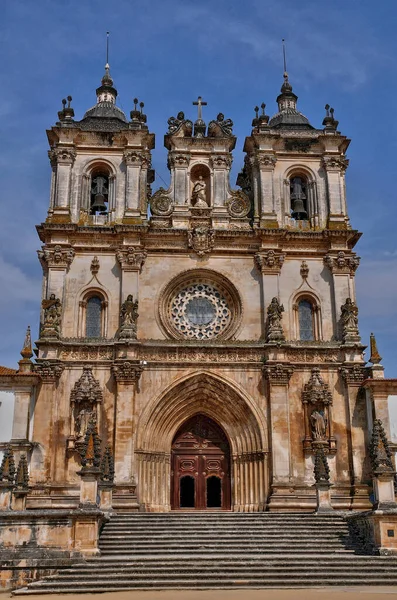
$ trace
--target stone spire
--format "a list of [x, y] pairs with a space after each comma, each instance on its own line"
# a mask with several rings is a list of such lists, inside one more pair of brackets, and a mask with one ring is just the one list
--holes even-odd
[[110, 74], [110, 67], [108, 61], [105, 65], [105, 73], [101, 81], [101, 86], [97, 88], [96, 92], [97, 98], [97, 103], [108, 102], [115, 104], [117, 95], [117, 91], [113, 84], [113, 80]]
[[24, 373], [31, 372], [33, 368], [33, 364], [31, 360], [33, 356], [30, 325], [29, 327], [28, 325], [21, 353], [22, 359], [18, 362], [19, 366], [19, 372]]
[[304, 115], [297, 110], [297, 104], [298, 96], [293, 91], [292, 85], [289, 81], [288, 73], [285, 69], [283, 76], [284, 80], [279, 94], [277, 98], [278, 109], [278, 113], [272, 117], [268, 126], [273, 127], [293, 129], [298, 128], [313, 129], [308, 120]]

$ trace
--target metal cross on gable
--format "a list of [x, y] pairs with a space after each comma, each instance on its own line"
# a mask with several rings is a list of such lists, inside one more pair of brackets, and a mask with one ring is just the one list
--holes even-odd
[[202, 106], [206, 106], [207, 104], [207, 102], [203, 101], [201, 96], [198, 96], [197, 102], [196, 100], [195, 102], [194, 100], [193, 105], [198, 107], [198, 120], [202, 120]]

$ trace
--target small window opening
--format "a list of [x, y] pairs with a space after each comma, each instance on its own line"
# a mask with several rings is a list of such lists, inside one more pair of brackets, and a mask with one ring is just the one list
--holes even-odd
[[88, 299], [86, 307], [86, 337], [90, 338], [94, 338], [101, 337], [102, 329], [101, 325], [102, 317], [102, 300], [99, 296], [94, 296]]
[[300, 176], [296, 176], [291, 179], [290, 184], [291, 213], [292, 218], [299, 220], [308, 220], [307, 205], [307, 183], [306, 179]]
[[301, 300], [298, 305], [299, 329], [299, 336], [300, 340], [305, 341], [310, 341], [314, 340], [313, 313], [313, 306], [311, 302], [307, 300]]
[[91, 191], [91, 195], [90, 214], [94, 215], [97, 214], [107, 214], [108, 210], [109, 188], [109, 178], [107, 174], [101, 172], [93, 176], [92, 180]]

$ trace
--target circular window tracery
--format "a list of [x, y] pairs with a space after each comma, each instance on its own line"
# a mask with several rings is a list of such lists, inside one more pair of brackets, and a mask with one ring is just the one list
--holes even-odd
[[241, 302], [236, 288], [223, 276], [215, 272], [198, 269], [186, 272], [171, 282], [165, 290], [159, 308], [160, 320], [167, 332], [173, 337], [195, 340], [208, 340], [216, 338], [230, 338], [237, 328], [241, 317]]

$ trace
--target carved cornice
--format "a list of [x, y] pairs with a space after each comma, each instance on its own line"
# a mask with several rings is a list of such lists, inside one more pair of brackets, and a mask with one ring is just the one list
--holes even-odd
[[137, 271], [141, 272], [143, 266], [147, 256], [147, 252], [143, 247], [139, 246], [120, 247], [116, 252], [116, 256], [118, 261], [120, 265], [123, 270]]
[[138, 382], [142, 373], [143, 369], [142, 365], [138, 362], [122, 361], [112, 365], [112, 373], [115, 378], [117, 382], [130, 383], [134, 383]]
[[323, 167], [328, 171], [338, 171], [345, 172], [349, 164], [349, 160], [342, 156], [323, 156], [322, 161]]
[[293, 373], [294, 369], [292, 365], [280, 363], [273, 365], [269, 365], [265, 364], [263, 368], [264, 374], [271, 384], [276, 385], [287, 385]]
[[36, 363], [34, 370], [41, 378], [44, 383], [49, 383], [56, 382], [60, 377], [64, 369], [64, 365], [60, 362], [56, 361], [43, 361], [37, 364]]
[[58, 147], [50, 150], [48, 153], [49, 158], [52, 165], [57, 164], [69, 165], [73, 165], [76, 157], [76, 150], [70, 147], [66, 148]]
[[352, 276], [354, 275], [360, 263], [360, 257], [356, 256], [355, 254], [351, 255], [346, 255], [344, 251], [340, 251], [336, 254], [328, 253], [324, 258], [324, 264], [330, 269], [333, 274], [349, 274]]
[[66, 247], [59, 245], [52, 246], [54, 247], [43, 246], [43, 249], [38, 251], [38, 256], [43, 269], [46, 269], [48, 267], [52, 268], [67, 269], [69, 268], [73, 260], [75, 255], [75, 250], [71, 247]]
[[255, 262], [259, 270], [264, 274], [276, 274], [280, 273], [283, 264], [285, 260], [285, 256], [282, 252], [271, 250], [258, 252], [255, 256]]

